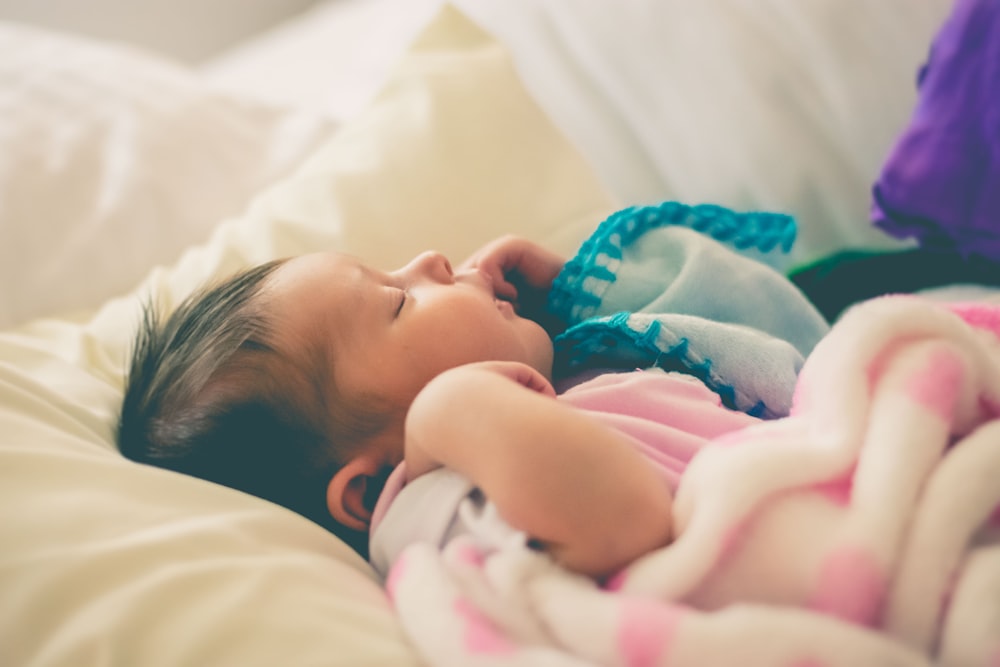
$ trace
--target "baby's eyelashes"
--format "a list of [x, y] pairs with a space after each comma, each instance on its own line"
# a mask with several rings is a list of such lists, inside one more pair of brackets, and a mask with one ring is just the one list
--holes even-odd
[[407, 302], [408, 298], [408, 292], [404, 289], [398, 289], [398, 302], [395, 309], [394, 314], [394, 318], [398, 318]]

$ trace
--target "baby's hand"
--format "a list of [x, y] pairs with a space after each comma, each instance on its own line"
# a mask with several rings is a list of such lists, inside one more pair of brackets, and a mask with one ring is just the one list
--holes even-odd
[[[537, 299], [538, 294], [545, 295], [565, 263], [565, 259], [554, 253], [528, 240], [512, 236], [504, 236], [488, 244], [475, 253], [461, 265], [463, 269], [478, 268], [492, 279], [497, 296], [511, 301], [518, 305], [525, 305], [522, 300], [532, 298]], [[535, 294], [521, 294], [518, 290], [531, 292]]]
[[489, 361], [469, 364], [454, 370], [459, 371], [463, 368], [483, 370], [496, 373], [541, 394], [554, 397], [556, 393], [551, 383], [540, 372], [528, 365], [520, 362], [500, 361]]

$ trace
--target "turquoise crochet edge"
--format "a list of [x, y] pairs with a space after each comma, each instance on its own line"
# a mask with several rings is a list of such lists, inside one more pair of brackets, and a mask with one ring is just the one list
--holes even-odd
[[[674, 201], [668, 201], [653, 206], [629, 207], [616, 212], [606, 218], [582, 245], [576, 256], [567, 263], [553, 283], [547, 305], [549, 312], [571, 325], [594, 315], [601, 302], [604, 290], [615, 280], [615, 275], [606, 265], [609, 260], [621, 260], [624, 248], [651, 229], [669, 226], [683, 226], [707, 235], [738, 250], [756, 250], [766, 254], [778, 249], [787, 254], [796, 239], [796, 223], [790, 215], [767, 212], [736, 212], [722, 206], [711, 204], [687, 205]], [[590, 281], [590, 288], [584, 281]]]
[[[726, 407], [744, 412], [752, 416], [766, 418], [776, 416], [762, 400], [744, 394], [726, 382], [714, 372], [712, 359], [694, 357], [690, 350], [688, 338], [675, 336], [671, 342], [666, 340], [670, 332], [664, 331], [660, 321], [654, 320], [641, 331], [629, 325], [630, 313], [621, 312], [608, 317], [589, 320], [571, 328], [555, 338], [555, 361], [554, 376], [568, 378], [574, 371], [601, 366], [602, 357], [610, 358], [625, 344], [631, 345], [634, 351], [642, 355], [643, 359], [632, 359], [634, 367], [641, 368], [657, 367], [667, 371], [680, 371], [697, 378], [719, 396]], [[620, 366], [620, 362], [613, 362], [610, 367]]]

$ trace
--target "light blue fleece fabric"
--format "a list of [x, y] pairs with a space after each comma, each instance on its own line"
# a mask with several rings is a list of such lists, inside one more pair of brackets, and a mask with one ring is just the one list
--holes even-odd
[[790, 281], [761, 261], [777, 250], [788, 252], [795, 238], [795, 222], [788, 216], [766, 213], [737, 213], [715, 205], [687, 206], [673, 201], [656, 206], [627, 208], [614, 214], [602, 223], [553, 282], [547, 309], [569, 327], [555, 338], [555, 376], [560, 379], [591, 369], [658, 367], [690, 373], [705, 382], [730, 407], [759, 417], [774, 418], [788, 415], [797, 375], [806, 357], [830, 326]]

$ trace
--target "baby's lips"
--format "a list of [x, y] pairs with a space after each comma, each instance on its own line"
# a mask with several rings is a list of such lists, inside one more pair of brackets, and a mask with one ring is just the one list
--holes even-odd
[[513, 317], [516, 313], [513, 304], [510, 302], [500, 298], [496, 298], [495, 301], [498, 310], [503, 314], [508, 317]]

